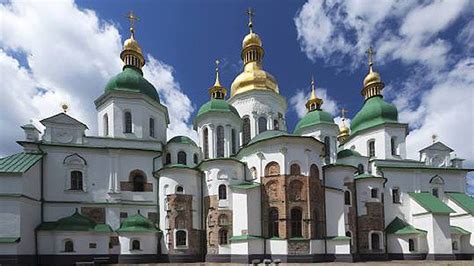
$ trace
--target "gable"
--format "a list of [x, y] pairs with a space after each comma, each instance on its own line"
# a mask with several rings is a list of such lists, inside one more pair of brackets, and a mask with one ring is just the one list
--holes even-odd
[[45, 126], [53, 124], [56, 125], [75, 126], [86, 127], [84, 128], [88, 129], [87, 125], [86, 125], [78, 120], [70, 116], [65, 113], [59, 113], [55, 115], [44, 119], [39, 122]]
[[435, 142], [429, 146], [424, 148], [419, 151], [421, 153], [428, 151], [440, 151], [451, 152], [454, 150], [444, 144], [440, 142]]

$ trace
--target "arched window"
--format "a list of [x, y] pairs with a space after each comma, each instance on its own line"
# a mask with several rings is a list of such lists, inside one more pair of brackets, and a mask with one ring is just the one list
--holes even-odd
[[264, 117], [259, 117], [258, 120], [258, 133], [261, 133], [267, 131], [267, 119]]
[[350, 191], [345, 190], [347, 191], [344, 192], [344, 199], [345, 205], [351, 205], [351, 195]]
[[228, 231], [225, 229], [220, 229], [218, 233], [219, 240], [219, 244], [222, 245], [227, 245], [228, 243]]
[[127, 111], [124, 114], [124, 133], [132, 133], [132, 116], [131, 112]]
[[397, 138], [393, 137], [391, 139], [391, 154], [393, 155], [397, 155], [396, 139]]
[[301, 174], [300, 167], [297, 163], [293, 163], [290, 167], [290, 175], [299, 175]]
[[184, 189], [183, 186], [178, 185], [176, 188], [176, 194], [183, 194], [184, 193]]
[[324, 139], [324, 151], [325, 161], [328, 165], [330, 162], [330, 156], [331, 152], [330, 141], [330, 137], [326, 136]]
[[70, 174], [71, 188], [69, 189], [74, 190], [83, 190], [83, 173], [80, 171], [71, 171]]
[[380, 250], [380, 237], [378, 233], [372, 233], [371, 236], [371, 249], [374, 250]]
[[280, 168], [278, 163], [273, 161], [273, 162], [268, 163], [265, 168], [265, 176], [281, 175], [280, 174]]
[[250, 170], [251, 175], [252, 179], [256, 179], [257, 177], [257, 172], [256, 167], [252, 167]]
[[457, 251], [458, 249], [458, 242], [456, 241], [452, 241], [452, 250]]
[[290, 200], [295, 201], [302, 200], [302, 190], [303, 184], [301, 181], [297, 180], [292, 180], [289, 186], [289, 196]]
[[132, 179], [133, 187], [133, 191], [139, 192], [143, 192], [145, 189], [145, 178], [142, 173], [138, 172], [137, 172], [133, 174]]
[[103, 119], [103, 132], [104, 136], [108, 136], [109, 134], [109, 127], [108, 114], [104, 114]]
[[408, 244], [409, 242], [409, 251], [415, 251], [415, 240], [413, 239], [409, 239]]
[[248, 144], [251, 138], [251, 133], [250, 120], [248, 117], [244, 117], [246, 118], [243, 118], [243, 122], [242, 135], [243, 145], [244, 145]]
[[223, 200], [227, 199], [227, 190], [226, 185], [222, 184], [220, 186], [219, 184], [218, 190], [218, 194], [219, 200]]
[[395, 203], [401, 203], [400, 198], [400, 191], [398, 187], [394, 187], [393, 189], [392, 187], [392, 202]]
[[319, 170], [317, 166], [318, 165], [312, 164], [310, 167], [310, 177], [314, 179], [319, 179]]
[[165, 164], [171, 164], [171, 154], [170, 153], [166, 153], [166, 157]]
[[187, 156], [185, 152], [183, 151], [179, 151], [177, 155], [177, 160], [178, 164], [181, 164], [186, 165], [187, 163]]
[[139, 250], [141, 249], [140, 245], [140, 241], [138, 240], [132, 240], [132, 241], [131, 249], [134, 250]]
[[204, 157], [205, 159], [209, 159], [209, 139], [208, 128], [204, 128], [203, 133], [203, 141]]
[[268, 215], [269, 222], [268, 227], [269, 236], [272, 237], [279, 237], [279, 213], [277, 208], [271, 208]]
[[432, 195], [438, 198], [439, 198], [439, 189], [437, 188], [432, 188]]
[[182, 216], [184, 215], [178, 215], [177, 217], [176, 215], [175, 222], [175, 228], [178, 229], [185, 229], [186, 227], [186, 221], [184, 217]]
[[291, 211], [291, 237], [295, 238], [296, 237], [302, 237], [302, 214], [301, 210], [297, 208], [293, 208]]
[[231, 142], [232, 155], [236, 153], [237, 146], [236, 133], [235, 129], [232, 129], [231, 132], [231, 138], [232, 144]]
[[225, 226], [229, 225], [229, 220], [227, 216], [228, 215], [222, 214], [218, 217], [218, 225], [221, 226]]
[[369, 157], [374, 157], [375, 155], [375, 142], [374, 140], [370, 140], [368, 143], [368, 153]]
[[187, 246], [187, 235], [186, 231], [182, 230], [178, 230], [177, 232], [176, 230], [176, 246], [179, 247]]
[[378, 198], [378, 189], [376, 188], [371, 188], [370, 193], [371, 191], [371, 198]]
[[224, 127], [222, 126], [218, 126], [216, 132], [217, 141], [216, 146], [217, 144], [217, 150], [216, 156], [219, 157], [224, 157]]
[[364, 165], [362, 164], [358, 164], [357, 170], [358, 174], [363, 174], [364, 172]]
[[198, 155], [195, 153], [194, 152], [193, 159], [194, 164], [198, 164], [199, 160], [198, 162]]
[[150, 137], [155, 137], [155, 120], [152, 118], [150, 118], [149, 121], [149, 133]]
[[274, 130], [279, 130], [279, 121], [276, 119], [274, 119], [273, 122], [273, 126]]
[[74, 244], [72, 240], [66, 240], [64, 243], [64, 252], [74, 252]]

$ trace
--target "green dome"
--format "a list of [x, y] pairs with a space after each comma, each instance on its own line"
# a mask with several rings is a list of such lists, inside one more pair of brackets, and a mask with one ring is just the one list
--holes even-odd
[[361, 154], [354, 150], [350, 149], [346, 149], [339, 151], [337, 154], [337, 159], [340, 159], [352, 156], [361, 156]]
[[167, 142], [170, 143], [175, 143], [186, 144], [190, 144], [196, 146], [197, 146], [195, 142], [193, 140], [186, 136], [176, 136], [174, 137]]
[[138, 213], [138, 214], [131, 216], [127, 218], [122, 222], [120, 228], [116, 231], [119, 232], [155, 232], [159, 231], [156, 227], [154, 223], [150, 220]]
[[364, 105], [351, 122], [351, 135], [352, 135], [362, 130], [383, 124], [389, 122], [395, 123], [398, 122], [398, 112], [396, 107], [392, 104], [385, 102], [381, 96], [377, 96], [367, 99]]
[[123, 71], [114, 77], [110, 79], [105, 88], [105, 92], [118, 91], [133, 92], [142, 93], [150, 97], [159, 103], [159, 97], [157, 92], [154, 86], [148, 81], [144, 77], [140, 70], [133, 67], [128, 66], [123, 69]]
[[56, 225], [55, 229], [61, 231], [91, 231], [95, 229], [96, 224], [94, 221], [83, 215], [81, 215], [76, 209], [76, 211], [73, 215], [63, 218], [59, 219], [56, 223]]
[[203, 115], [210, 112], [223, 113], [232, 113], [236, 115], [236, 116], [240, 118], [240, 116], [237, 110], [231, 105], [226, 101], [221, 99], [211, 99], [211, 100], [201, 106], [194, 120], [195, 122], [199, 120], [202, 115]]
[[284, 131], [274, 130], [268, 130], [266, 131], [261, 133], [256, 136], [248, 143], [249, 145], [263, 140], [270, 139], [275, 137], [284, 136], [295, 136], [292, 134]]
[[305, 128], [315, 125], [323, 123], [330, 124], [335, 124], [333, 118], [331, 114], [322, 110], [315, 110], [308, 112], [297, 124], [295, 128], [294, 133], [297, 134]]

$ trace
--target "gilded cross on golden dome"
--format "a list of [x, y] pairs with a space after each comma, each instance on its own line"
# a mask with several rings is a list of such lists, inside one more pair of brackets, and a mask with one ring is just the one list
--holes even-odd
[[130, 11], [126, 16], [127, 20], [128, 19], [130, 23], [130, 31], [132, 35], [133, 38], [134, 36], [134, 29], [136, 21], [140, 20], [139, 19], [133, 12], [134, 11]]
[[373, 58], [376, 53], [374, 49], [370, 46], [368, 50], [366, 52], [368, 55], [368, 62], [370, 67], [372, 67], [372, 66], [374, 62]]
[[217, 58], [215, 61], [216, 67], [215, 69], [216, 73], [216, 78], [215, 82], [214, 87], [221, 87], [220, 81], [219, 78], [219, 66], [220, 62]]
[[250, 33], [253, 33], [253, 24], [252, 19], [255, 15], [254, 11], [249, 7], [246, 11], [247, 16], [248, 14], [249, 19], [248, 26], [250, 30]]

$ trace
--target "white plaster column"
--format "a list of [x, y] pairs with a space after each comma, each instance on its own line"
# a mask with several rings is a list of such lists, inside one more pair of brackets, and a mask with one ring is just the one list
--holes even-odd
[[259, 178], [260, 178], [259, 182], [261, 182], [262, 178], [263, 176], [264, 178], [265, 173], [263, 172], [265, 172], [263, 164], [263, 159], [264, 161], [265, 157], [263, 153], [259, 152], [258, 154], [257, 152], [257, 155], [259, 159], [259, 167], [258, 171], [260, 174]]
[[230, 157], [231, 151], [231, 126], [230, 124], [226, 124], [224, 128], [224, 157]]
[[283, 163], [281, 167], [281, 174], [285, 174], [284, 175], [288, 174], [286, 168], [287, 170], [287, 158], [286, 153], [287, 155], [287, 149], [286, 147], [282, 147], [280, 150], [280, 152], [282, 155], [282, 159]]
[[208, 133], [209, 141], [208, 139], [209, 147], [209, 159], [213, 159], [216, 157], [215, 153], [216, 142], [215, 131], [215, 126], [211, 124], [211, 125], [208, 126], [209, 132]]
[[273, 112], [269, 112], [267, 116], [267, 130], [271, 130], [275, 129], [273, 127]]
[[254, 125], [252, 130], [252, 127], [251, 129], [251, 139], [255, 137], [258, 133], [258, 114], [254, 111], [253, 113], [252, 111], [253, 125]]

